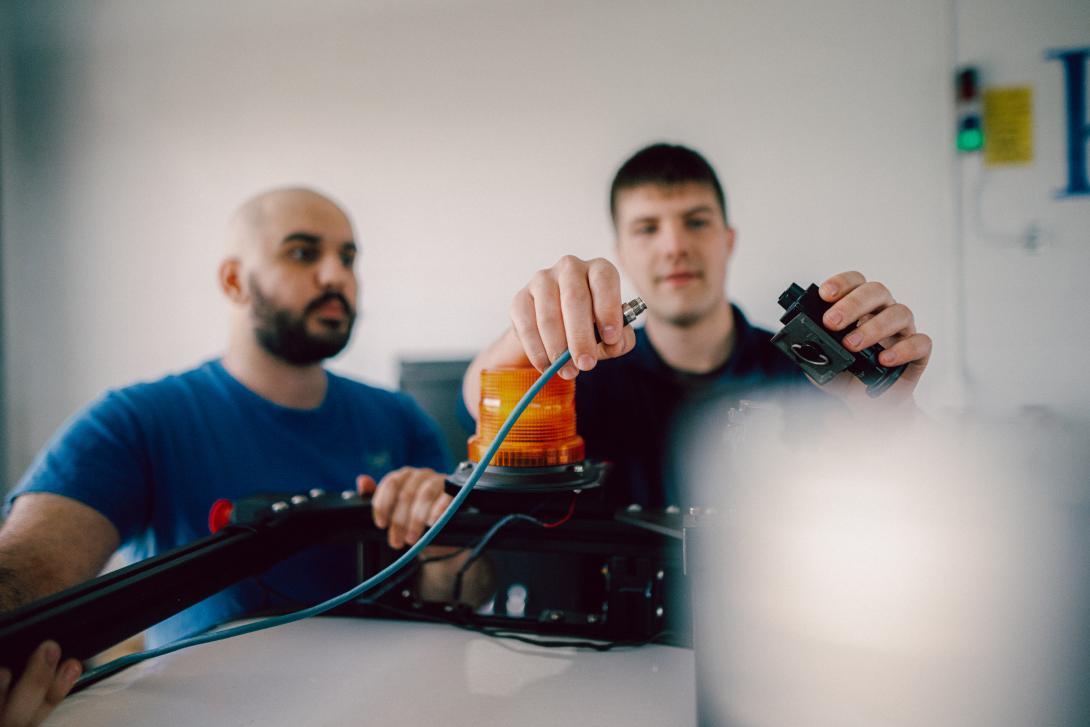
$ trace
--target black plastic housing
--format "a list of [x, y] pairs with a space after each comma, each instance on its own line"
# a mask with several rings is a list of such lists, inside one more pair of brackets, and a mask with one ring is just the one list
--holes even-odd
[[812, 284], [805, 290], [795, 282], [779, 296], [779, 305], [786, 310], [780, 321], [786, 325], [772, 339], [773, 344], [791, 358], [818, 384], [824, 384], [846, 369], [867, 385], [867, 393], [874, 398], [881, 395], [899, 378], [906, 366], [888, 367], [879, 363], [878, 356], [884, 349], [877, 344], [858, 352], [851, 352], [843, 346], [842, 340], [852, 329], [841, 331], [829, 331], [821, 323], [824, 313], [833, 305], [821, 299], [816, 285]]

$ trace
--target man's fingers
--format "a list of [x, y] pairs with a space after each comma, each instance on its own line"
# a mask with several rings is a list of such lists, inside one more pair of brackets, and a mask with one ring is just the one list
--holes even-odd
[[842, 330], [859, 320], [861, 316], [870, 313], [876, 313], [893, 304], [894, 300], [888, 289], [882, 283], [872, 282], [866, 282], [852, 289], [848, 294], [841, 298], [824, 314], [822, 323], [828, 329], [837, 331]]
[[[823, 300], [832, 304], [823, 317], [822, 324], [831, 331], [844, 331], [843, 344], [848, 350], [857, 352], [877, 344], [882, 348], [878, 356], [879, 363], [889, 367], [905, 365], [905, 369], [891, 389], [897, 391], [902, 400], [911, 398], [914, 389], [930, 359], [932, 344], [930, 337], [917, 331], [914, 315], [907, 306], [897, 303], [886, 286], [876, 281], [868, 281], [858, 271], [849, 271], [830, 277], [819, 286], [819, 295]], [[844, 375], [826, 386], [831, 390], [838, 386], [847, 399], [850, 391], [857, 391], [859, 387], [850, 376]]]
[[421, 483], [418, 470], [408, 470], [405, 475], [400, 481], [400, 485], [395, 504], [389, 519], [388, 532], [388, 542], [392, 548], [403, 548], [406, 542], [405, 538], [408, 530], [410, 515], [416, 492]]
[[430, 517], [436, 506], [440, 504], [444, 507], [453, 499], [443, 491], [443, 481], [440, 475], [429, 474], [428, 479], [418, 488], [410, 516], [406, 540], [408, 544], [414, 544], [421, 536], [425, 528], [431, 524]]
[[37, 648], [28, 659], [27, 664], [20, 678], [9, 689], [8, 698], [2, 712], [5, 725], [27, 725], [34, 724], [33, 720], [37, 715], [53, 683], [61, 653], [59, 645], [52, 641], [46, 641]]
[[426, 524], [430, 527], [436, 523], [442, 515], [453, 498], [448, 495], [436, 499], [431, 508], [426, 518]]
[[630, 327], [623, 327], [618, 342], [612, 345], [599, 344], [599, 359], [614, 358], [623, 355], [632, 349], [635, 345], [636, 338], [634, 329]]
[[[536, 327], [546, 352], [548, 363], [542, 370], [559, 358], [568, 347], [564, 325], [564, 319], [559, 287], [549, 271], [539, 271], [530, 285], [530, 291], [533, 298]], [[572, 379], [578, 372], [574, 365], [570, 363], [562, 368], [559, 373], [563, 378]]]
[[911, 374], [918, 379], [927, 365], [932, 349], [932, 339], [925, 334], [916, 333], [898, 342], [879, 355], [879, 362], [886, 366], [897, 366], [903, 364], [911, 364], [902, 376], [907, 376]]
[[549, 365], [551, 361], [539, 334], [536, 313], [534, 307], [534, 299], [527, 288], [523, 288], [513, 299], [510, 311], [510, 317], [513, 329], [531, 365], [539, 371], [544, 371]]
[[902, 304], [893, 304], [875, 315], [871, 315], [854, 330], [844, 337], [843, 342], [845, 347], [851, 351], [860, 351], [884, 340], [911, 335], [915, 332], [914, 318], [910, 309]]
[[824, 301], [832, 303], [840, 299], [865, 282], [865, 277], [857, 271], [846, 271], [833, 276], [824, 281], [819, 287], [819, 295]]
[[408, 468], [401, 468], [385, 475], [377, 487], [372, 500], [372, 516], [376, 526], [383, 529], [387, 528], [396, 505], [401, 484], [408, 474]]
[[572, 353], [572, 361], [581, 372], [592, 369], [597, 361], [597, 343], [594, 332], [595, 311], [587, 274], [588, 270], [587, 264], [572, 256], [564, 256], [555, 267], [564, 329], [565, 347]]
[[379, 484], [372, 500], [372, 512], [376, 525], [387, 530], [387, 541], [392, 548], [401, 548], [418, 540], [425, 527], [436, 520], [451, 498], [444, 493], [444, 476], [429, 469], [405, 467], [386, 475]]
[[591, 293], [595, 322], [602, 343], [608, 346], [614, 346], [622, 341], [623, 319], [621, 309], [621, 301], [620, 278], [616, 268], [608, 261], [597, 257], [587, 263], [586, 280]]
[[[543, 371], [569, 349], [572, 361], [559, 370], [562, 378], [573, 379], [581, 371], [591, 370], [600, 359], [620, 355], [631, 349], [635, 338], [624, 333], [620, 294], [620, 279], [616, 268], [607, 260], [600, 258], [584, 261], [571, 255], [563, 257], [550, 268], [538, 271], [524, 289], [518, 292], [512, 302], [510, 313], [513, 329], [530, 363], [539, 371]], [[595, 339], [596, 330], [601, 344]]]
[[57, 671], [52, 684], [46, 696], [46, 703], [50, 709], [60, 703], [67, 695], [82, 672], [82, 666], [77, 659], [66, 659]]

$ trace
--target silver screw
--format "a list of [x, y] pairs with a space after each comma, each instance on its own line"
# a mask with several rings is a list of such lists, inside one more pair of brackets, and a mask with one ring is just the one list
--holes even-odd
[[277, 501], [271, 505], [271, 510], [275, 513], [281, 512], [288, 509], [289, 505], [285, 502], [281, 501]]
[[298, 494], [291, 497], [290, 500], [293, 505], [300, 505], [307, 502], [308, 498], [304, 495]]
[[661, 618], [664, 614], [664, 610], [662, 606], [656, 608], [655, 612], [656, 618]]
[[656, 580], [661, 581], [664, 579], [664, 571], [662, 570], [658, 570], [656, 574]]
[[316, 499], [321, 497], [325, 495], [325, 491], [320, 488], [313, 488], [309, 490], [309, 496]]
[[357, 493], [351, 490], [345, 490], [340, 493], [341, 500], [349, 500], [356, 496]]

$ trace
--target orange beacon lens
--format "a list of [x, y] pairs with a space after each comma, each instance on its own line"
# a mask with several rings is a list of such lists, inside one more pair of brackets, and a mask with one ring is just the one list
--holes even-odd
[[[585, 454], [584, 440], [576, 433], [576, 419], [574, 402], [575, 382], [554, 376], [534, 398], [514, 425], [489, 465], [496, 467], [535, 468], [564, 466], [583, 461]], [[495, 439], [495, 435], [519, 400], [540, 375], [534, 368], [503, 368], [482, 371], [480, 409], [477, 432], [468, 442], [468, 456], [474, 462], [479, 462]]]

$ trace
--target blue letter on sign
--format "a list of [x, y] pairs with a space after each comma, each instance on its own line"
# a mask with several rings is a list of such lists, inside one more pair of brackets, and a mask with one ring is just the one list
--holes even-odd
[[1088, 178], [1087, 155], [1087, 146], [1090, 141], [1090, 122], [1087, 118], [1087, 63], [1090, 56], [1090, 48], [1046, 51], [1046, 59], [1062, 61], [1064, 68], [1067, 116], [1068, 178], [1067, 188], [1061, 192], [1059, 196], [1090, 195], [1090, 182]]

